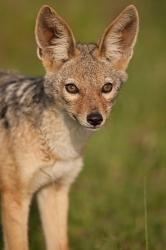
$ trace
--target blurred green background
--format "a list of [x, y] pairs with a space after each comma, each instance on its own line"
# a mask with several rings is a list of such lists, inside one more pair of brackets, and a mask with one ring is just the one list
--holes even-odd
[[[37, 0], [33, 1], [17, 0], [0, 0], [0, 67], [16, 69], [28, 75], [43, 75], [44, 71], [36, 56], [36, 47], [34, 37], [34, 25], [37, 12], [42, 4], [51, 4], [69, 23], [78, 41], [85, 42], [97, 41], [107, 25], [125, 6], [132, 3], [136, 5], [140, 14], [140, 33], [133, 60], [128, 70], [129, 78], [120, 95], [112, 113], [111, 120], [107, 122], [106, 126], [93, 136], [87, 148], [85, 156], [85, 168], [72, 187], [69, 221], [69, 228], [71, 248], [77, 250], [147, 250], [145, 239], [145, 230], [147, 226], [149, 250], [162, 250], [166, 248], [166, 117], [166, 1], [146, 0], [135, 1], [119, 0], [115, 1], [109, 0], [67, 0], [47, 1]], [[30, 224], [30, 242], [32, 250], [45, 249], [37, 207], [34, 201], [32, 208]], [[145, 197], [147, 201], [147, 224], [145, 217], [144, 201]], [[2, 249], [2, 228], [0, 234], [0, 249]]]

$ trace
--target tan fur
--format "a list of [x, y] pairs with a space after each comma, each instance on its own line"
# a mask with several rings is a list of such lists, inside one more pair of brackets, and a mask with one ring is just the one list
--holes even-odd
[[[53, 250], [56, 249], [61, 249], [68, 250], [67, 226], [67, 222], [68, 200], [68, 188], [64, 187], [56, 187], [54, 183], [52, 185], [45, 188], [38, 194], [39, 207], [40, 209], [43, 226], [45, 230], [46, 240], [47, 249]], [[57, 235], [59, 239], [56, 238], [55, 235]], [[54, 221], [53, 223], [53, 219], [54, 217]], [[47, 199], [47, 204], [46, 202]]]
[[[28, 250], [28, 220], [29, 208], [33, 194], [37, 193], [42, 223], [46, 240], [47, 250], [68, 250], [67, 224], [68, 196], [70, 186], [82, 168], [82, 157], [85, 146], [93, 130], [98, 129], [104, 124], [109, 115], [118, 92], [127, 76], [125, 70], [132, 55], [138, 31], [138, 15], [135, 6], [128, 6], [118, 17], [105, 32], [99, 44], [76, 44], [73, 34], [66, 22], [49, 6], [43, 6], [39, 12], [37, 19], [35, 32], [38, 49], [38, 55], [46, 70], [45, 78], [28, 78], [17, 74], [0, 71], [0, 143], [1, 147], [0, 162], [0, 187], [2, 194], [2, 215], [5, 250]], [[88, 120], [88, 115], [95, 112], [99, 113], [102, 118], [101, 123], [96, 125], [91, 124]], [[68, 91], [66, 86], [73, 84], [77, 91], [73, 93]], [[103, 93], [103, 87], [111, 82], [111, 90]]]

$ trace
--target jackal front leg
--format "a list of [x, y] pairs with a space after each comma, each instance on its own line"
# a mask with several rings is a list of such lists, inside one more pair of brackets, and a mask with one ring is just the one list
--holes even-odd
[[55, 184], [51, 184], [51, 185], [44, 188], [38, 193], [38, 199], [41, 216], [45, 237], [46, 240], [47, 250], [67, 250], [69, 249], [68, 245], [67, 228], [67, 222], [68, 200], [68, 187], [64, 186], [57, 187]]
[[16, 191], [11, 190], [13, 191], [7, 191], [2, 193], [2, 214], [3, 232], [4, 236], [5, 250], [28, 250], [28, 232], [27, 228], [28, 220], [29, 206], [31, 198], [30, 196], [26, 196], [20, 193], [20, 190], [14, 190]]

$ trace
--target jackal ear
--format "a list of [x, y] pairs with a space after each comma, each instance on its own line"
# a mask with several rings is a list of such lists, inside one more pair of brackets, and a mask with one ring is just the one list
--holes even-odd
[[112, 23], [106, 30], [100, 41], [99, 46], [99, 54], [100, 56], [105, 58], [111, 62], [114, 66], [121, 70], [125, 70], [126, 69], [131, 58], [133, 53], [133, 49], [136, 42], [139, 26], [139, 22], [138, 13], [136, 7], [132, 5], [129, 5], [128, 7], [123, 10], [120, 14]]
[[46, 5], [44, 5], [40, 10], [37, 17], [35, 31], [36, 40], [38, 48], [38, 57], [42, 60], [44, 65], [47, 70], [51, 70], [56, 65], [68, 60], [68, 59], [74, 55], [75, 51], [75, 40], [71, 30], [65, 21], [56, 13], [54, 9]]

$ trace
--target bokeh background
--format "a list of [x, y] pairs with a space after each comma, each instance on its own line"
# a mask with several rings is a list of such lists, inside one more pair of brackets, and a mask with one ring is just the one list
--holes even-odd
[[[29, 75], [43, 75], [44, 71], [36, 56], [36, 47], [34, 37], [34, 25], [37, 12], [42, 4], [51, 4], [69, 23], [78, 41], [87, 42], [97, 41], [107, 25], [125, 6], [132, 3], [136, 5], [140, 14], [140, 32], [133, 59], [128, 70], [129, 76], [128, 82], [124, 87], [113, 110], [111, 118], [103, 128], [93, 136], [87, 148], [85, 156], [85, 168], [72, 187], [69, 221], [70, 242], [72, 250], [165, 250], [166, 244], [166, 121], [166, 1], [146, 0], [133, 1], [123, 0], [59, 0], [53, 1], [33, 0], [0, 0], [0, 67], [15, 69]], [[30, 244], [32, 250], [45, 249], [37, 207], [34, 200], [32, 207], [30, 225]], [[0, 249], [2, 249], [2, 227], [0, 233]]]

